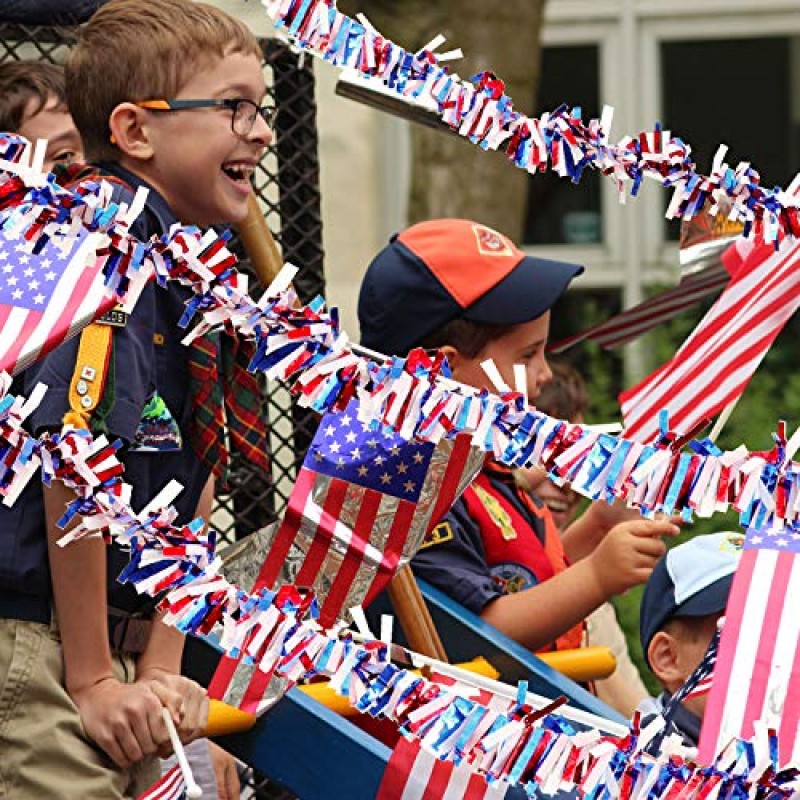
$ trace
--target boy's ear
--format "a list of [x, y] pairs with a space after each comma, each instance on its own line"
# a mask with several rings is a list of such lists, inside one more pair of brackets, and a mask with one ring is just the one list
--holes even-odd
[[663, 630], [659, 630], [652, 638], [647, 650], [647, 659], [653, 673], [668, 691], [672, 691], [683, 683], [683, 677], [680, 666], [679, 645], [675, 637]]
[[109, 118], [109, 126], [111, 131], [112, 141], [123, 154], [138, 160], [148, 160], [152, 157], [154, 152], [147, 123], [147, 111], [129, 102], [118, 104], [113, 110]]
[[451, 369], [454, 373], [458, 366], [460, 357], [457, 349], [450, 345], [442, 345], [439, 349], [447, 359]]

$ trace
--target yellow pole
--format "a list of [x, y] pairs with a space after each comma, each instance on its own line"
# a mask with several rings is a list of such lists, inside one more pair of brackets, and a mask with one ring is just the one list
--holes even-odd
[[206, 736], [217, 736], [246, 731], [253, 727], [256, 721], [256, 716], [217, 700], [210, 700], [208, 720], [205, 732]]

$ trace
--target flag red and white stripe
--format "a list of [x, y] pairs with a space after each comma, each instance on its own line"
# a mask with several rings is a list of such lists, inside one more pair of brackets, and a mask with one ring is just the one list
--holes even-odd
[[699, 746], [700, 762], [710, 763], [718, 751], [726, 746], [733, 737], [749, 738], [754, 734], [753, 723], [760, 720], [777, 731], [781, 764], [800, 758], [798, 727], [800, 720], [800, 596], [800, 533], [780, 528], [763, 531], [751, 530], [747, 532], [739, 566], [735, 574], [728, 602], [711, 689], [707, 700]]
[[[389, 581], [396, 570], [410, 538], [419, 546], [425, 533], [443, 517], [480, 467], [484, 455], [472, 447], [469, 436], [461, 436], [454, 440], [444, 440], [435, 446], [405, 441], [400, 447], [410, 463], [424, 450], [428, 450], [418, 477], [420, 486], [409, 490], [407, 499], [390, 490], [395, 480], [410, 476], [408, 471], [396, 473], [387, 458], [381, 468], [370, 465], [369, 469], [380, 473], [378, 481], [369, 486], [319, 472], [307, 461], [301, 469], [273, 545], [254, 587], [273, 587], [290, 546], [300, 534], [309, 541], [304, 560], [294, 582], [304, 586], [313, 585], [325, 567], [327, 559], [335, 556], [330, 543], [337, 543], [344, 553], [327, 595], [320, 598], [322, 625], [332, 624], [342, 609], [362, 604], [367, 605]], [[369, 570], [368, 588], [358, 596], [350, 591], [361, 568]], [[341, 415], [327, 415], [320, 425], [324, 427]], [[393, 479], [381, 487], [383, 476]]]
[[37, 256], [27, 252], [22, 241], [0, 239], [0, 369], [13, 373], [19, 372], [66, 339], [76, 334], [87, 324], [115, 306], [116, 301], [106, 293], [102, 271], [94, 258], [98, 241], [95, 235], [83, 235], [65, 256], [51, 240]]
[[434, 754], [423, 748], [417, 740], [410, 741], [401, 737], [392, 753], [375, 800], [500, 800], [506, 796], [509, 786], [501, 781], [490, 787], [484, 777], [472, 770], [468, 765], [439, 760]]
[[670, 427], [677, 432], [687, 431], [705, 418], [711, 418], [739, 397], [774, 340], [800, 303], [800, 241], [786, 238], [777, 250], [770, 244], [763, 241], [748, 251], [743, 250], [743, 262], [718, 300], [673, 358], [641, 382], [619, 395], [628, 438], [645, 442], [652, 441], [658, 434], [658, 414], [661, 409], [668, 410]]
[[688, 692], [685, 699], [700, 697], [709, 693], [711, 689], [713, 680], [713, 674], [711, 674], [698, 683], [690, 692]]
[[580, 333], [548, 345], [548, 351], [552, 353], [561, 353], [578, 343], [588, 339], [596, 342], [605, 349], [612, 349], [623, 345], [663, 323], [677, 316], [703, 300], [722, 290], [730, 278], [729, 274], [719, 266], [696, 274], [687, 276], [679, 285], [626, 310]]
[[176, 764], [163, 775], [161, 779], [148, 790], [139, 796], [136, 800], [183, 800], [186, 796], [186, 786], [184, 778], [179, 765]]
[[[406, 441], [395, 434], [369, 428], [359, 421], [354, 402], [346, 411], [329, 413], [322, 419], [297, 478], [286, 511], [268, 551], [253, 588], [276, 588], [292, 546], [297, 545], [304, 554], [293, 584], [313, 587], [321, 607], [320, 622], [326, 628], [335, 622], [342, 610], [367, 604], [388, 584], [402, 562], [410, 560], [422, 543], [424, 535], [437, 524], [480, 469], [486, 455], [465, 435], [436, 443]], [[271, 676], [251, 664], [223, 656], [209, 686], [210, 696], [251, 713], [258, 713]]]

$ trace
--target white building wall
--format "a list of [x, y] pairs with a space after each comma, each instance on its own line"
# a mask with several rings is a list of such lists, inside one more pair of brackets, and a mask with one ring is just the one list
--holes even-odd
[[317, 90], [320, 172], [325, 263], [326, 292], [328, 303], [339, 307], [343, 328], [358, 342], [356, 306], [360, 278], [372, 257], [385, 243], [388, 236], [383, 219], [385, 206], [390, 202], [393, 194], [383, 183], [381, 148], [385, 114], [336, 95], [335, 88], [339, 70], [321, 61], [315, 61], [315, 71]]

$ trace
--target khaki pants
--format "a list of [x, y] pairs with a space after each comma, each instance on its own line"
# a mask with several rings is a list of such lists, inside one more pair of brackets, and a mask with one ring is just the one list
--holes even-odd
[[[119, 768], [86, 736], [77, 709], [64, 688], [61, 643], [56, 632], [47, 625], [0, 618], [0, 797], [12, 800], [120, 800], [137, 796], [151, 786], [159, 777], [159, 762], [152, 757], [126, 770]], [[120, 654], [114, 658], [116, 675], [122, 680], [131, 680], [133, 673], [133, 660]]]

